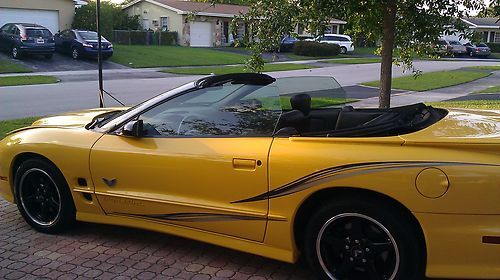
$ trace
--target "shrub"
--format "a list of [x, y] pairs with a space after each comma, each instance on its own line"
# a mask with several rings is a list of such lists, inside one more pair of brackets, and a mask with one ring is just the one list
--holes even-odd
[[490, 48], [492, 52], [496, 53], [500, 53], [500, 43], [487, 43], [487, 44]]
[[293, 51], [296, 55], [317, 57], [320, 56], [337, 56], [340, 52], [340, 46], [336, 44], [329, 44], [310, 41], [301, 41], [295, 43]]

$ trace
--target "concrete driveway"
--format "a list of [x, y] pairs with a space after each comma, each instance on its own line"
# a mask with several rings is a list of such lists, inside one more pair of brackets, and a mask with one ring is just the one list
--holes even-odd
[[[66, 71], [91, 70], [97, 70], [97, 60], [91, 59], [74, 60], [68, 55], [64, 55], [59, 53], [55, 53], [52, 59], [47, 59], [42, 56], [23, 56], [22, 59], [15, 60], [10, 57], [8, 53], [2, 52], [0, 55], [0, 59], [6, 59], [21, 64], [26, 67], [30, 69], [34, 72], [43, 72]], [[128, 67], [108, 61], [103, 61], [103, 69], [127, 69]]]

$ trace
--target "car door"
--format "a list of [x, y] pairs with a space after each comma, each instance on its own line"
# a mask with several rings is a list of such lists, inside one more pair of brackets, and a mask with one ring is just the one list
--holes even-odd
[[[144, 123], [145, 136], [138, 138], [122, 136], [116, 133], [107, 133], [94, 146], [91, 153], [91, 169], [96, 195], [106, 214], [198, 229], [258, 241], [263, 241], [268, 215], [268, 200], [240, 204], [236, 202], [268, 191], [268, 155], [273, 139], [272, 135], [281, 111], [277, 90], [264, 87], [250, 96], [233, 100], [228, 92], [241, 91], [241, 85], [225, 85], [221, 87], [197, 90], [161, 104], [138, 115], [137, 119]], [[265, 109], [251, 109], [252, 104], [269, 103]], [[221, 100], [213, 100], [224, 95]], [[278, 102], [270, 102], [274, 97]], [[256, 101], [257, 97], [264, 101]]]
[[63, 43], [64, 32], [65, 34], [66, 30], [65, 30], [54, 35], [55, 46], [57, 51], [62, 52], [64, 51], [62, 47]]

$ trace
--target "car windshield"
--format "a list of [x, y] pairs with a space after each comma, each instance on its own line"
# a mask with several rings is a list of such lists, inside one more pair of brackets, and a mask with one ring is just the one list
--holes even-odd
[[[97, 32], [89, 31], [78, 31], [78, 34], [83, 38], [81, 39], [88, 40], [98, 40], [98, 36]], [[104, 40], [104, 37], [101, 36], [101, 39]]]
[[52, 36], [51, 32], [47, 29], [26, 29], [26, 33], [27, 37], [38, 37], [47, 38]]
[[481, 43], [476, 46], [478, 47], [488, 47], [486, 44], [482, 43]]

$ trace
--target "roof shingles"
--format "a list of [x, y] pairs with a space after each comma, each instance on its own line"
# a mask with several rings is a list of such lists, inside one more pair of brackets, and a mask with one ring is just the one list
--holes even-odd
[[209, 13], [218, 14], [237, 15], [241, 13], [247, 13], [250, 8], [246, 6], [223, 4], [218, 4], [212, 5], [211, 3], [203, 2], [180, 1], [176, 0], [153, 0], [161, 4], [163, 4], [181, 11], [186, 12]]

